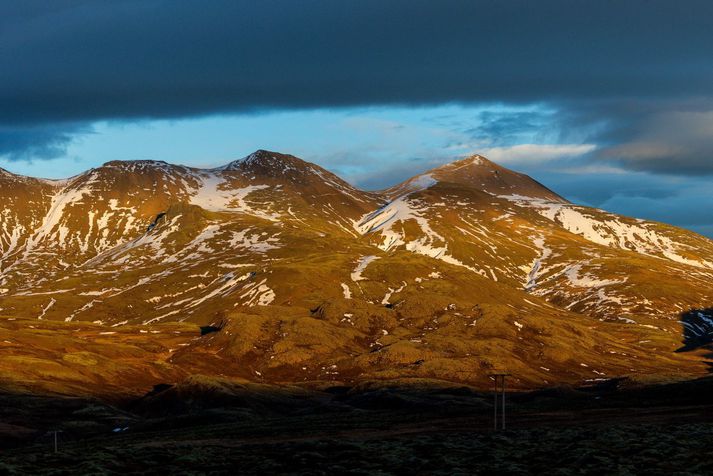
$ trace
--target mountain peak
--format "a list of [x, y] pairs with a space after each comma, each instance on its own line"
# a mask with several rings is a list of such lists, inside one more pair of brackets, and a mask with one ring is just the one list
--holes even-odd
[[500, 166], [481, 155], [477, 154], [473, 154], [463, 158], [447, 163], [429, 171], [429, 173], [440, 171], [447, 171], [460, 170], [469, 167], [474, 167], [495, 170], [509, 170]]
[[104, 167], [127, 168], [130, 169], [138, 168], [155, 167], [161, 168], [171, 165], [166, 162], [159, 160], [154, 160], [143, 159], [139, 160], [115, 160], [106, 162], [101, 166]]
[[301, 166], [307, 163], [294, 156], [277, 152], [259, 149], [245, 157], [233, 161], [227, 164], [217, 168], [214, 170], [221, 171], [244, 171], [247, 169], [280, 169], [293, 168], [296, 166]]
[[278, 160], [294, 156], [273, 151], [269, 151], [264, 149], [259, 149], [242, 159], [242, 163], [258, 163], [263, 161]]
[[456, 167], [471, 165], [477, 166], [484, 165], [493, 165], [493, 163], [484, 157], [478, 154], [473, 154], [457, 160], [453, 161], [442, 166], [441, 168]]
[[475, 188], [492, 195], [509, 196], [516, 195], [561, 202], [567, 201], [535, 180], [526, 175], [515, 172], [499, 165], [478, 154], [474, 154], [429, 170], [389, 189], [387, 193], [392, 196], [427, 188], [438, 182], [453, 183]]

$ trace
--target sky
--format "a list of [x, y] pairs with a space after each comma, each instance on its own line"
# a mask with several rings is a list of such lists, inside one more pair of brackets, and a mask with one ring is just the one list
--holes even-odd
[[713, 1], [676, 2], [655, 0], [437, 0], [305, 0], [297, 1], [185, 0], [0, 0], [0, 167], [16, 173], [60, 179], [112, 160], [151, 159], [196, 166], [218, 166], [262, 148], [292, 154], [325, 167], [362, 188], [378, 189], [457, 158], [477, 152], [505, 166], [530, 175], [572, 201], [629, 215], [672, 223], [713, 237], [713, 27]]

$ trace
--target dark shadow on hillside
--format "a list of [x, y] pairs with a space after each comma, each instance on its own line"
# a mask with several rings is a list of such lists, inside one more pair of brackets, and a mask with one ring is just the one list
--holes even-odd
[[682, 326], [683, 340], [683, 346], [676, 350], [676, 352], [687, 352], [701, 350], [707, 351], [703, 355], [704, 359], [708, 359], [707, 363], [710, 372], [713, 372], [713, 308], [707, 308], [705, 309], [692, 309], [680, 315], [680, 321]]
[[[668, 463], [665, 451], [680, 451], [681, 442], [703, 463], [689, 466], [699, 474], [710, 474], [710, 460], [700, 445], [713, 438], [713, 375], [693, 381], [642, 387], [622, 378], [583, 387], [559, 386], [528, 392], [512, 392], [507, 395], [507, 430], [493, 433], [493, 395], [470, 387], [449, 384], [406, 386], [377, 382], [312, 389], [226, 381], [202, 376], [189, 378], [182, 382], [157, 384], [141, 397], [135, 397], [115, 405], [89, 398], [24, 394], [0, 391], [0, 474], [494, 474], [550, 474], [554, 460], [561, 474], [611, 474], [611, 467], [620, 468], [623, 453], [628, 461], [638, 456], [627, 472], [635, 475], [637, 467], [650, 469], [658, 459]], [[683, 439], [684, 429], [663, 441], [661, 436], [690, 423], [699, 427]], [[54, 453], [54, 431], [59, 431], [58, 452]], [[671, 466], [650, 474], [671, 474]], [[521, 461], [512, 467], [515, 455]]]
[[[560, 386], [537, 391], [508, 393], [508, 430], [493, 432], [492, 394], [461, 385], [398, 386], [380, 382], [333, 386], [316, 390], [264, 385], [233, 383], [201, 377], [174, 384], [158, 384], [143, 396], [114, 407], [93, 399], [0, 393], [0, 427], [9, 439], [0, 443], [0, 474], [476, 474], [549, 474], [558, 469], [559, 474], [581, 474], [640, 473], [643, 467], [650, 474], [672, 474], [684, 464], [691, 474], [711, 474], [710, 455], [701, 449], [713, 436], [713, 376], [692, 381], [642, 387], [623, 379], [587, 387]], [[58, 452], [54, 454], [52, 430], [61, 430]], [[25, 436], [15, 432], [24, 427]]]

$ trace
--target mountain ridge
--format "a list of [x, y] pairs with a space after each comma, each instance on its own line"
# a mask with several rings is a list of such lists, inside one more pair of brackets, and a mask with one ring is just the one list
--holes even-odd
[[[322, 168], [291, 155], [261, 150], [217, 168], [201, 169], [155, 161], [113, 161], [56, 184], [0, 178], [0, 194], [6, 205], [0, 212], [0, 324], [13, 330], [1, 351], [10, 360], [0, 366], [0, 379], [18, 381], [18, 357], [52, 369], [61, 360], [66, 375], [53, 383], [41, 383], [32, 367], [22, 367], [20, 380], [58, 388], [100, 385], [104, 363], [94, 372], [82, 366], [83, 359], [121, 362], [116, 378], [130, 389], [149, 383], [136, 375], [143, 369], [151, 379], [177, 380], [190, 373], [225, 374], [257, 381], [358, 381], [368, 379], [425, 378], [484, 384], [491, 369], [510, 369], [523, 389], [554, 382], [583, 382], [622, 376], [646, 380], [705, 373], [704, 347], [713, 334], [713, 241], [689, 231], [572, 204], [532, 179], [475, 155], [429, 170], [381, 192], [363, 192]], [[220, 323], [219, 333], [175, 339], [165, 334]], [[37, 337], [40, 328], [64, 337], [60, 347]], [[699, 343], [678, 353], [683, 340]], [[146, 358], [159, 364], [146, 367]]]

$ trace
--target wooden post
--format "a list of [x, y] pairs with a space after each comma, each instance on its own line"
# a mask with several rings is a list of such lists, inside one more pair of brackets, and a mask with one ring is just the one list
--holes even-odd
[[57, 453], [58, 451], [58, 431], [56, 430], [52, 433], [54, 433], [54, 453]]

